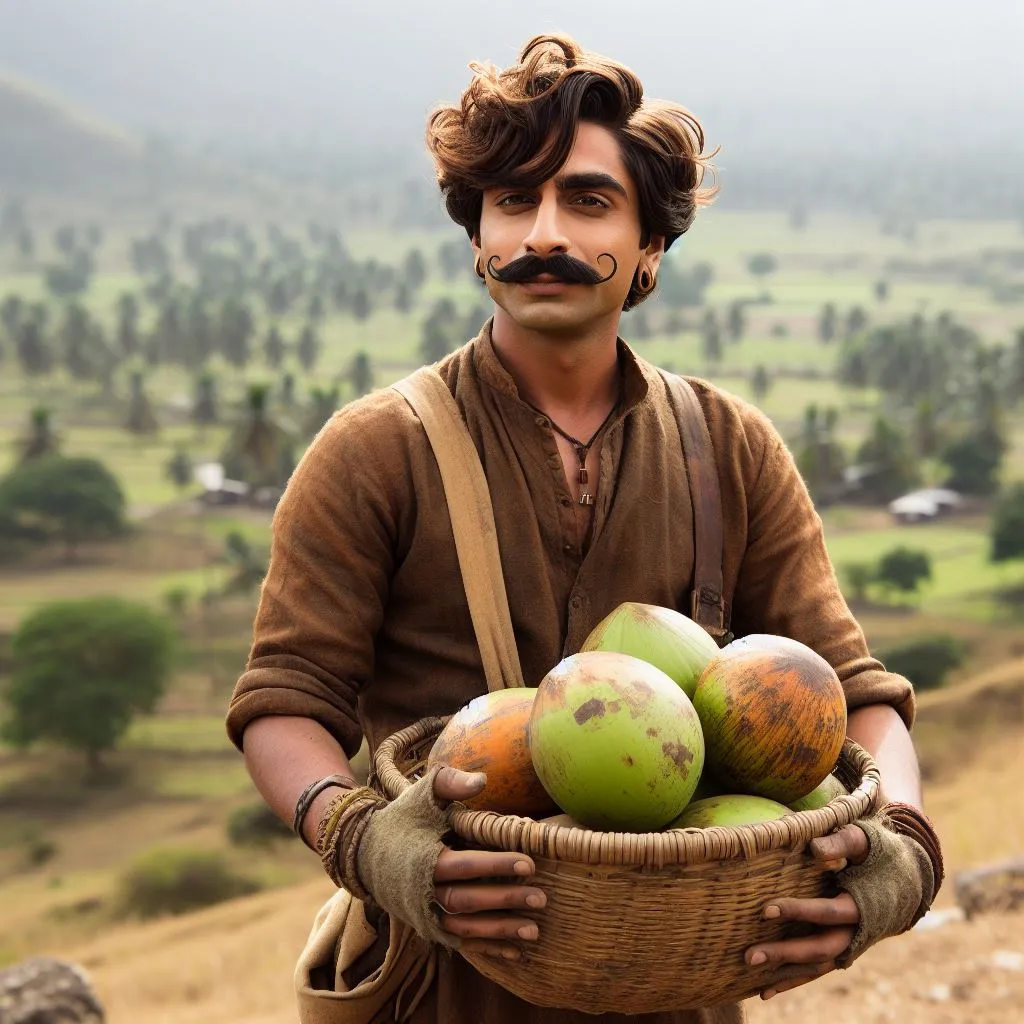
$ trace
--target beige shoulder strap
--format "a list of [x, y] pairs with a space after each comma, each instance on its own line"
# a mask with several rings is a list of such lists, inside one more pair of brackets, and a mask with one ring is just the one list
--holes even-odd
[[469, 608], [483, 664], [488, 690], [524, 685], [506, 594], [490, 495], [479, 456], [456, 403], [446, 383], [433, 368], [423, 367], [393, 386], [407, 401], [421, 421], [440, 470]]
[[662, 371], [673, 407], [682, 443], [694, 520], [694, 585], [691, 594], [691, 618], [720, 643], [729, 637], [729, 621], [723, 593], [723, 562], [724, 540], [720, 487], [712, 442], [702, 407], [690, 384], [682, 376]]

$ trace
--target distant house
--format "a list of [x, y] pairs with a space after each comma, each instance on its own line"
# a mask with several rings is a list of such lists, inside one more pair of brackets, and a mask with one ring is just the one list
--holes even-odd
[[914, 491], [900, 497], [889, 503], [888, 511], [901, 523], [913, 523], [933, 520], [953, 510], [962, 504], [962, 498], [957, 492], [942, 488], [932, 488]]
[[247, 483], [227, 478], [220, 463], [210, 462], [197, 465], [194, 469], [194, 478], [203, 488], [202, 500], [208, 505], [234, 505], [246, 502], [250, 489]]
[[193, 473], [195, 479], [203, 488], [202, 500], [208, 505], [232, 505], [247, 504], [262, 508], [274, 509], [283, 494], [283, 488], [270, 486], [251, 487], [248, 483], [227, 477], [222, 464], [214, 461], [196, 466]]

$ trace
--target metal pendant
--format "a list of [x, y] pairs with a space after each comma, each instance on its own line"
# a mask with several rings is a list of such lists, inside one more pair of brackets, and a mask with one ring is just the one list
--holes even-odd
[[592, 506], [594, 503], [594, 497], [585, 491], [580, 495], [579, 502], [580, 506]]

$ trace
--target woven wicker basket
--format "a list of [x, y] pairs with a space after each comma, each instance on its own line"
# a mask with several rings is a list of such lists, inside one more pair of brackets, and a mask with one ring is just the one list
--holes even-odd
[[[611, 833], [543, 824], [527, 818], [454, 808], [451, 813], [453, 831], [469, 846], [523, 852], [534, 858], [538, 870], [533, 882], [547, 894], [547, 907], [531, 914], [540, 924], [539, 940], [522, 944], [527, 956], [517, 963], [466, 954], [476, 969], [519, 997], [534, 1004], [599, 1013], [639, 1014], [711, 1006], [748, 997], [764, 988], [772, 968], [746, 966], [742, 954], [752, 944], [803, 934], [802, 926], [763, 919], [760, 911], [772, 897], [825, 897], [836, 893], [832, 874], [819, 871], [804, 850], [808, 841], [868, 814], [877, 801], [879, 773], [872, 759], [862, 748], [847, 739], [835, 772], [851, 792], [817, 810], [794, 813], [764, 824], [639, 834]], [[392, 800], [422, 774], [429, 750], [447, 719], [434, 718], [421, 721], [380, 743], [374, 761], [375, 784]]]

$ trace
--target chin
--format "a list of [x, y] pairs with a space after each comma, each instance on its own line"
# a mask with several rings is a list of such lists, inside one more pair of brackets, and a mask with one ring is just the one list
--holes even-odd
[[569, 303], [555, 301], [541, 302], [511, 303], [502, 307], [510, 318], [519, 326], [528, 330], [559, 332], [579, 330], [605, 315], [603, 311], [592, 309], [581, 309]]

